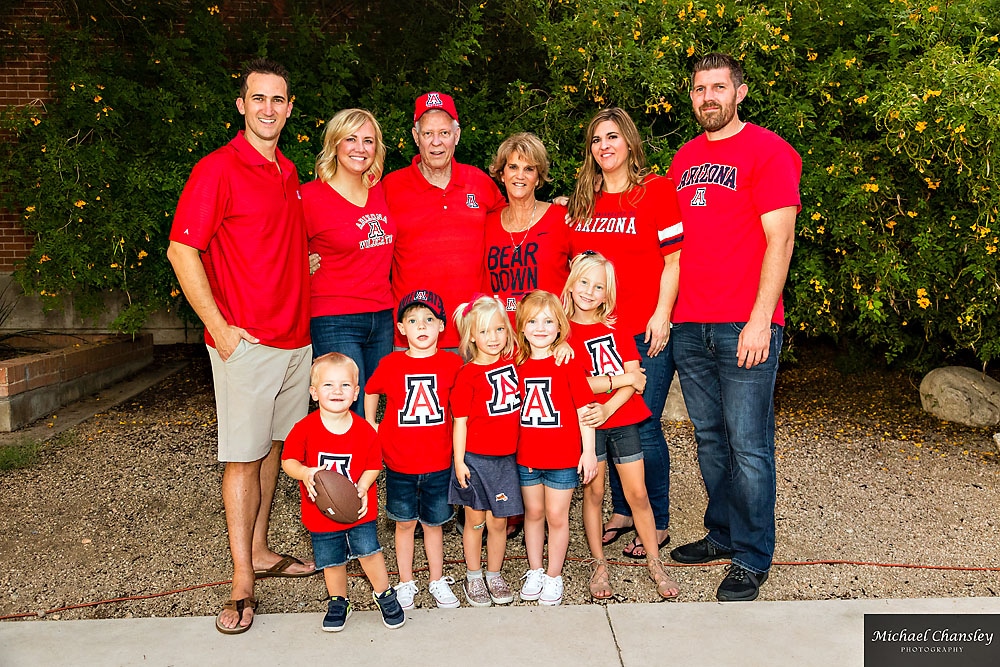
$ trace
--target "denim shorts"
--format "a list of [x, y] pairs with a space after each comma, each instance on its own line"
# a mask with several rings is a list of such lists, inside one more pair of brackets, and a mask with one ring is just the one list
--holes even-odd
[[579, 484], [579, 475], [576, 468], [550, 469], [531, 468], [518, 464], [519, 479], [521, 487], [528, 487], [541, 484], [551, 489], [562, 490], [575, 489]]
[[596, 453], [598, 461], [606, 461], [610, 457], [612, 463], [618, 465], [643, 460], [643, 452], [639, 429], [637, 424], [595, 430], [595, 437]]
[[452, 507], [448, 503], [449, 482], [452, 476], [450, 468], [431, 473], [421, 474], [411, 474], [395, 472], [387, 467], [385, 471], [386, 504], [385, 508], [386, 516], [394, 521], [403, 522], [418, 520], [424, 525], [432, 527], [443, 525], [453, 517]]
[[326, 532], [310, 532], [315, 560], [317, 569], [345, 566], [349, 560], [367, 557], [383, 551], [378, 541], [376, 526], [378, 521], [372, 520], [342, 531]]

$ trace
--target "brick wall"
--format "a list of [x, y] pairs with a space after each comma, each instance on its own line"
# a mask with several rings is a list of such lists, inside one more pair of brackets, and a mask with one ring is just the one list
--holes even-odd
[[[40, 105], [51, 99], [48, 89], [48, 56], [46, 48], [41, 39], [33, 36], [24, 38], [37, 32], [31, 27], [47, 19], [54, 13], [53, 3], [46, 0], [25, 0], [14, 5], [4, 21], [3, 28], [22, 38], [23, 42], [12, 47], [8, 59], [0, 64], [0, 106], [17, 105]], [[10, 273], [18, 261], [26, 256], [31, 247], [32, 238], [21, 229], [19, 213], [0, 209], [0, 273]]]
[[[12, 105], [31, 105], [40, 106], [51, 100], [47, 76], [50, 56], [42, 39], [35, 36], [38, 31], [32, 28], [46, 21], [59, 20], [58, 4], [47, 0], [22, 0], [14, 3], [6, 16], [0, 18], [0, 27], [18, 37], [6, 60], [0, 63], [0, 107]], [[20, 212], [0, 209], [0, 274], [9, 274], [27, 255], [33, 244], [33, 238], [22, 230]], [[224, 20], [238, 20], [250, 18], [263, 19], [274, 25], [288, 25], [288, 14], [285, 0], [222, 0], [208, 3], [218, 7]], [[318, 0], [315, 4], [315, 11], [325, 12], [340, 20], [348, 20], [352, 8], [359, 3], [354, 0]], [[10, 140], [1, 135], [0, 140]]]

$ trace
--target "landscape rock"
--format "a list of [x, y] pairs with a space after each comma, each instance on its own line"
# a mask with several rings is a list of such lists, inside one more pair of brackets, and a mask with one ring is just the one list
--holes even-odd
[[941, 419], [966, 425], [981, 428], [994, 426], [1000, 423], [1000, 383], [976, 369], [956, 366], [949, 366], [933, 370], [924, 377], [919, 388], [921, 403], [924, 410]]
[[689, 417], [688, 413], [677, 374], [675, 372], [668, 394], [661, 419], [669, 421], [689, 421]]

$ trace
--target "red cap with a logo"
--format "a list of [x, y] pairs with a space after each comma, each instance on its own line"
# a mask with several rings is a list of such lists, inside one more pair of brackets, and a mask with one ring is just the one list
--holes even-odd
[[459, 121], [457, 110], [453, 98], [446, 94], [438, 92], [430, 92], [418, 97], [415, 104], [414, 119], [414, 123], [426, 112], [432, 110], [440, 110], [445, 112], [456, 121]]
[[416, 290], [404, 296], [399, 303], [397, 310], [397, 321], [402, 322], [404, 317], [404, 312], [412, 306], [417, 305], [425, 307], [438, 319], [447, 323], [447, 318], [445, 312], [443, 301], [440, 296], [435, 293], [428, 290]]

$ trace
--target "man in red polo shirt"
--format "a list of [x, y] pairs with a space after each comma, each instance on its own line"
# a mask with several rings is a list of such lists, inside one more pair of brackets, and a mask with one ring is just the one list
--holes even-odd
[[280, 133], [292, 109], [286, 69], [275, 63], [261, 59], [246, 64], [236, 105], [246, 125], [230, 143], [205, 157], [195, 166], [178, 202], [167, 253], [185, 296], [205, 326], [205, 337], [211, 358], [218, 416], [219, 460], [225, 463], [222, 490], [233, 565], [232, 594], [216, 620], [219, 632], [234, 635], [248, 630], [254, 620], [254, 579], [272, 576], [299, 577], [315, 573], [314, 564], [274, 553], [268, 546], [267, 531], [280, 461], [281, 445], [293, 425], [307, 414], [310, 361], [307, 246], [296, 167], [276, 149]]
[[[455, 162], [454, 152], [461, 135], [457, 111], [452, 96], [432, 91], [416, 99], [412, 134], [419, 150], [410, 166], [391, 173], [383, 181], [388, 205], [398, 228], [392, 264], [392, 289], [397, 304], [402, 296], [419, 289], [435, 292], [443, 298], [446, 313], [450, 316], [458, 305], [471, 299], [483, 284], [485, 222], [487, 214], [504, 206], [505, 202], [497, 186], [487, 174], [478, 168]], [[459, 344], [455, 327], [447, 326], [439, 341], [441, 348], [456, 348]], [[397, 333], [396, 345], [401, 347], [407, 344]]]

